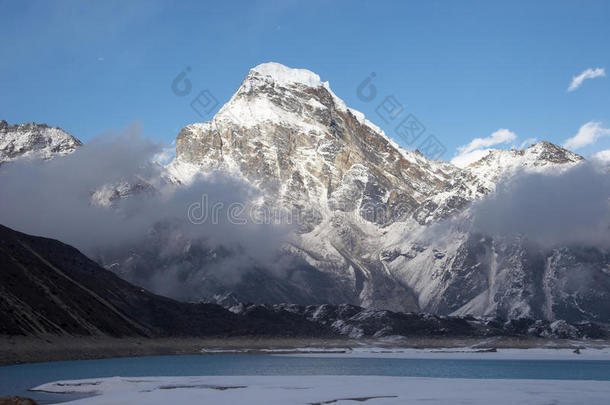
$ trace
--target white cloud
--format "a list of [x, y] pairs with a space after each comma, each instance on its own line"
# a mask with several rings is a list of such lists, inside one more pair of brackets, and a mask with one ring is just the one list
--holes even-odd
[[517, 137], [515, 133], [507, 129], [501, 128], [496, 131], [486, 138], [476, 138], [466, 145], [458, 147], [458, 153], [451, 161], [451, 163], [459, 167], [463, 167], [482, 158], [490, 151], [490, 147], [515, 141]]
[[518, 149], [523, 149], [528, 147], [536, 143], [537, 143], [538, 139], [534, 137], [530, 138], [528, 138], [523, 141], [519, 146]]
[[496, 145], [506, 143], [513, 141], [517, 138], [516, 134], [510, 130], [501, 128], [496, 131], [489, 136], [485, 138], [475, 138], [467, 145], [461, 146], [457, 148], [460, 153], [468, 153], [473, 151], [477, 149], [487, 148]]
[[176, 156], [175, 151], [176, 147], [175, 144], [175, 140], [169, 145], [164, 147], [156, 154], [152, 157], [152, 161], [160, 165], [166, 165], [170, 163]]
[[599, 162], [603, 164], [610, 164], [610, 149], [606, 150], [603, 150], [598, 152], [591, 156], [591, 159]]
[[569, 149], [577, 149], [594, 143], [601, 137], [610, 135], [610, 129], [602, 127], [601, 122], [595, 122], [591, 121], [583, 125], [575, 136], [565, 141], [563, 146]]
[[475, 150], [471, 152], [466, 153], [462, 153], [454, 157], [451, 161], [452, 164], [458, 167], [463, 168], [470, 164], [475, 162], [486, 156], [492, 149], [478, 149], [480, 150]]
[[573, 91], [580, 87], [585, 79], [591, 79], [599, 77], [605, 77], [605, 70], [602, 68], [596, 68], [594, 69], [588, 68], [579, 75], [573, 77], [572, 81], [567, 91]]

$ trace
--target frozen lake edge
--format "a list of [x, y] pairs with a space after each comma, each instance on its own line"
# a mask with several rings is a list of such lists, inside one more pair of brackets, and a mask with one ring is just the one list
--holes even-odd
[[133, 403], [161, 404], [174, 403], [214, 403], [283, 405], [300, 404], [348, 403], [369, 401], [373, 404], [398, 404], [423, 401], [428, 404], [451, 404], [459, 402], [473, 404], [529, 404], [552, 403], [570, 404], [603, 403], [610, 395], [610, 383], [606, 381], [510, 380], [403, 377], [357, 376], [207, 376], [203, 377], [119, 377], [55, 382], [41, 385], [36, 390], [59, 393], [95, 393], [95, 396], [70, 402], [75, 405], [113, 405]]

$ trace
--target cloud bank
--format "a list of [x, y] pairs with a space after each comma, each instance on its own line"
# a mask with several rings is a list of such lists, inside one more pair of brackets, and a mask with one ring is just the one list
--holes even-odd
[[[169, 181], [162, 166], [155, 162], [164, 147], [141, 136], [137, 128], [130, 128], [120, 134], [109, 134], [89, 142], [69, 155], [48, 161], [20, 160], [0, 166], [0, 223], [22, 232], [53, 238], [72, 245], [103, 264], [123, 261], [128, 262], [134, 258], [155, 258], [152, 262], [143, 263], [128, 279], [155, 291], [178, 298], [193, 298], [195, 282], [213, 274], [218, 279], [236, 283], [243, 272], [255, 266], [274, 270], [279, 247], [292, 235], [293, 226], [250, 222], [236, 224], [230, 206], [235, 203], [245, 207], [259, 195], [257, 190], [240, 180], [219, 173], [198, 177], [188, 186], [177, 186]], [[211, 210], [214, 205], [223, 207], [216, 216], [204, 221], [192, 221], [186, 214], [194, 203], [200, 204], [204, 195], [208, 205], [201, 208]], [[111, 192], [104, 194], [112, 198], [113, 185], [136, 185], [126, 189], [126, 198], [115, 198], [107, 205], [95, 203], [91, 196], [105, 185]], [[188, 261], [192, 251], [198, 250], [207, 261], [198, 262]]]
[[496, 192], [472, 206], [474, 231], [504, 237], [514, 235], [527, 235], [527, 239], [547, 248], [567, 246], [590, 246], [606, 249], [610, 249], [610, 178], [607, 168], [593, 161], [581, 163], [559, 174], [522, 172], [498, 185]]

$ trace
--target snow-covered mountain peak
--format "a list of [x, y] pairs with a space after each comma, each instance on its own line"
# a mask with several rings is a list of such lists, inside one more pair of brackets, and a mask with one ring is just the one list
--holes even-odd
[[499, 149], [493, 149], [486, 155], [482, 158], [470, 164], [469, 167], [474, 167], [494, 164], [504, 167], [511, 166], [516, 164], [528, 166], [546, 166], [554, 164], [575, 163], [584, 160], [582, 156], [547, 141], [541, 141], [523, 149], [513, 149], [509, 150]]
[[0, 164], [14, 160], [20, 157], [33, 157], [49, 159], [57, 155], [64, 155], [70, 153], [83, 144], [71, 135], [58, 127], [51, 127], [45, 124], [27, 123], [14, 125], [10, 125], [4, 120], [0, 122]]
[[312, 206], [322, 214], [332, 212], [338, 207], [350, 207], [348, 211], [375, 210], [375, 223], [386, 224], [412, 216], [420, 223], [430, 223], [464, 209], [468, 203], [494, 190], [499, 177], [521, 168], [554, 166], [568, 162], [577, 161], [580, 157], [550, 143], [541, 142], [525, 150], [494, 150], [464, 170], [445, 162], [430, 161], [419, 153], [402, 149], [360, 113], [347, 107], [315, 73], [302, 69], [292, 69], [277, 63], [267, 63], [253, 68], [231, 99], [210, 122], [190, 125], [183, 129], [177, 139], [177, 163], [172, 164], [173, 176], [186, 184], [197, 170], [224, 169], [244, 178], [265, 190], [266, 195], [279, 197], [289, 204]]
[[501, 177], [509, 176], [519, 170], [540, 172], [561, 170], [568, 168], [584, 159], [583, 157], [567, 150], [548, 141], [541, 141], [522, 150], [513, 149], [509, 150], [495, 149], [490, 150], [488, 154], [482, 158], [466, 167], [465, 170], [469, 172], [481, 182], [484, 186], [490, 190], [495, 189], [495, 185]]
[[528, 147], [524, 152], [524, 156], [527, 160], [535, 162], [539, 165], [576, 163], [584, 159], [583, 157], [557, 145], [547, 141], [541, 141]]
[[324, 85], [319, 76], [313, 72], [305, 69], [290, 68], [281, 64], [273, 62], [267, 62], [259, 65], [251, 69], [247, 79], [257, 75], [261, 76], [276, 83], [284, 85], [301, 84], [311, 87], [318, 87]]
[[[280, 125], [285, 128], [291, 128], [304, 134], [319, 135], [328, 131], [329, 124], [340, 115], [346, 114], [375, 134], [382, 137], [396, 149], [401, 148], [377, 126], [365, 118], [364, 114], [347, 106], [330, 88], [329, 82], [323, 82], [317, 74], [308, 70], [291, 68], [275, 62], [269, 62], [257, 66], [251, 69], [232, 98], [223, 106], [210, 123], [196, 124], [190, 127], [221, 124], [249, 128], [271, 125]], [[407, 156], [410, 152], [402, 150]]]
[[470, 164], [467, 168], [474, 168], [486, 166], [495, 166], [505, 170], [508, 167], [519, 165], [520, 166], [546, 166], [556, 164], [575, 163], [583, 160], [583, 157], [550, 142], [546, 141], [540, 141], [522, 150], [516, 149], [507, 150], [499, 149], [492, 149], [482, 158]]
[[500, 169], [505, 169], [516, 166], [525, 167], [542, 167], [561, 164], [576, 163], [584, 159], [583, 157], [567, 150], [548, 141], [541, 141], [522, 150], [511, 149], [511, 150], [492, 149], [486, 156], [477, 161], [472, 163], [468, 168], [473, 168], [485, 166], [494, 166]]
[[[304, 133], [324, 131], [325, 123], [320, 123], [321, 111], [335, 110], [347, 113], [348, 109], [343, 101], [332, 92], [328, 82], [322, 82], [318, 75], [308, 70], [290, 68], [279, 63], [269, 62], [257, 66], [251, 69], [232, 98], [220, 110], [212, 122], [222, 122], [250, 128], [266, 123], [276, 124], [297, 129]], [[351, 109], [352, 114], [364, 122], [364, 115]], [[372, 128], [379, 129], [366, 121]]]
[[269, 199], [284, 205], [315, 210], [313, 223], [319, 223], [323, 216], [332, 216], [335, 210], [354, 212], [359, 216], [366, 209], [374, 212], [372, 222], [385, 224], [410, 215], [416, 207], [433, 193], [448, 188], [453, 166], [429, 161], [420, 154], [402, 149], [359, 112], [349, 108], [330, 89], [328, 83], [320, 81], [318, 75], [303, 69], [292, 69], [271, 62], [253, 68], [236, 92], [210, 122], [189, 125], [182, 130], [177, 139], [177, 161], [182, 164], [172, 164], [174, 176], [183, 183], [188, 182], [194, 164], [204, 170], [223, 169], [244, 177], [253, 184], [262, 188]]

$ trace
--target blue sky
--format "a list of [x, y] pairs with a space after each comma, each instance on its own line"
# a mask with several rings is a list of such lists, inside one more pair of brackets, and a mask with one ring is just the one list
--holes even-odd
[[[507, 129], [517, 138], [497, 146], [510, 147], [530, 138], [543, 139], [562, 144], [587, 123], [597, 123], [598, 141], [577, 147], [576, 151], [586, 156], [610, 146], [610, 76], [585, 80], [577, 90], [567, 91], [573, 77], [590, 68], [610, 69], [610, 1], [510, 1], [502, 2], [479, 1], [219, 1], [215, 2], [117, 1], [4, 1], [0, 1], [0, 52], [0, 118], [12, 123], [42, 122], [61, 127], [84, 141], [111, 130], [120, 130], [137, 121], [147, 136], [170, 143], [185, 124], [204, 121], [189, 107], [190, 97], [178, 97], [170, 90], [171, 82], [187, 65], [194, 91], [208, 89], [222, 104], [229, 99], [251, 67], [269, 61], [312, 70], [328, 81], [335, 93], [394, 137], [394, 128], [377, 116], [376, 107], [391, 94], [448, 148], [443, 158], [452, 159], [458, 147], [466, 145], [474, 138], [486, 138], [500, 129]], [[371, 72], [375, 72], [376, 99], [367, 103], [357, 96], [357, 87]]]

